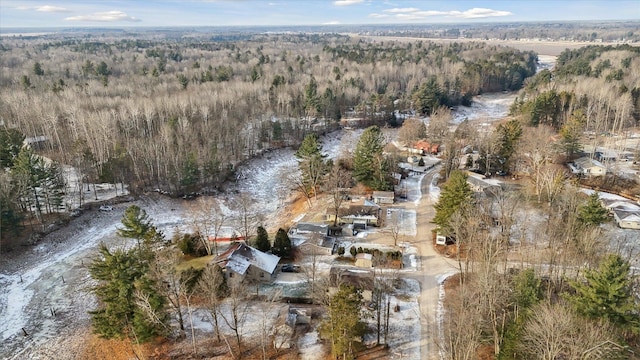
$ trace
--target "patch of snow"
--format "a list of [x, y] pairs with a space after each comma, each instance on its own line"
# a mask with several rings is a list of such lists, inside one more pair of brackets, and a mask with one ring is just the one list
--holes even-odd
[[478, 121], [483, 123], [487, 123], [503, 119], [508, 116], [510, 106], [512, 105], [517, 95], [516, 91], [508, 93], [492, 93], [480, 95], [473, 97], [473, 101], [470, 107], [460, 106], [454, 107], [453, 116], [454, 116], [453, 123], [457, 125], [466, 120], [473, 121]]
[[323, 357], [324, 352], [324, 348], [320, 340], [318, 332], [316, 330], [306, 333], [300, 338], [298, 342], [298, 346], [300, 353], [300, 360], [315, 360]]
[[438, 181], [439, 177], [439, 174], [435, 174], [433, 177], [431, 182], [429, 186], [429, 193], [430, 197], [433, 202], [437, 202], [439, 200], [440, 194], [440, 188], [436, 185]]
[[[621, 196], [614, 194], [605, 192], [597, 191], [599, 197], [600, 199], [615, 200], [629, 201], [629, 200]], [[596, 190], [586, 189], [580, 189], [580, 191], [588, 195], [592, 195], [595, 191]]]

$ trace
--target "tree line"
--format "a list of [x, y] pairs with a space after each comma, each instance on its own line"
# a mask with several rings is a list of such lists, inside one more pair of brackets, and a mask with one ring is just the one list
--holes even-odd
[[[45, 135], [49, 142], [49, 155], [59, 161], [69, 164], [80, 155], [73, 145], [82, 142], [95, 160], [90, 166], [99, 178], [121, 178], [134, 189], [160, 188], [175, 194], [184, 194], [203, 187], [213, 188], [228, 176], [239, 162], [266, 149], [276, 146], [299, 144], [307, 133], [331, 130], [340, 118], [352, 110], [359, 116], [390, 120], [394, 110], [410, 109], [415, 101], [419, 112], [428, 113], [432, 103], [455, 103], [444, 97], [459, 97], [480, 92], [516, 88], [520, 85], [495, 77], [506, 70], [494, 65], [509, 59], [524, 64], [520, 79], [534, 70], [535, 55], [480, 45], [418, 46], [390, 43], [376, 47], [376, 53], [387, 53], [388, 59], [376, 59], [376, 63], [363, 63], [360, 58], [346, 59], [329, 49], [363, 46], [350, 44], [351, 40], [339, 36], [323, 38], [320, 44], [310, 43], [304, 37], [257, 37], [251, 41], [207, 47], [198, 42], [152, 42], [141, 48], [123, 46], [122, 42], [106, 42], [92, 45], [93, 53], [79, 47], [82, 43], [34, 44], [8, 41], [4, 47], [2, 85], [11, 91], [2, 92], [4, 126], [18, 129], [27, 136]], [[402, 46], [407, 55], [396, 60], [394, 55]], [[48, 61], [54, 54], [66, 61]], [[474, 77], [474, 84], [455, 83], [461, 82]], [[488, 64], [486, 59], [494, 53], [498, 54]], [[396, 100], [404, 101], [404, 105], [393, 106]], [[115, 174], [113, 168], [122, 169]]]

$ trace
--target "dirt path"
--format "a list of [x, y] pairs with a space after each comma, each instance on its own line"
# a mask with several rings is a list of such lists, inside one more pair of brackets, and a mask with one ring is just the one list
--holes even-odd
[[440, 285], [447, 276], [457, 272], [455, 263], [437, 253], [433, 248], [431, 231], [435, 228], [435, 224], [431, 223], [435, 212], [433, 206], [435, 202], [430, 195], [430, 186], [434, 177], [439, 171], [441, 167], [437, 166], [424, 176], [421, 186], [422, 196], [418, 204], [414, 205], [417, 215], [417, 234], [413, 243], [419, 250], [419, 271], [411, 277], [419, 281], [421, 286], [420, 303], [421, 330], [420, 349], [421, 359], [440, 359], [441, 338], [439, 302], [440, 298]]

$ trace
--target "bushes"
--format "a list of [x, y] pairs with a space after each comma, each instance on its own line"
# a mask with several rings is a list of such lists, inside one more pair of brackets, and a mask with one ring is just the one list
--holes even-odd
[[[357, 254], [363, 253], [373, 255], [374, 263], [383, 266], [389, 265], [389, 263], [402, 260], [402, 251], [383, 251], [376, 249], [367, 248], [351, 246], [349, 249], [351, 256], [355, 258]], [[338, 255], [343, 255], [345, 251], [343, 246], [338, 249]], [[342, 249], [342, 253], [340, 253], [340, 249]]]
[[199, 234], [176, 234], [173, 239], [173, 241], [182, 252], [185, 255], [197, 257], [206, 256], [207, 252], [200, 239], [201, 235]]

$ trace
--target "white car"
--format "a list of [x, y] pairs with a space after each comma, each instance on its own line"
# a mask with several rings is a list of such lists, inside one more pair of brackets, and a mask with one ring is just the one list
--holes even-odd
[[113, 207], [108, 205], [104, 205], [100, 206], [99, 210], [102, 211], [112, 211], [113, 209]]

